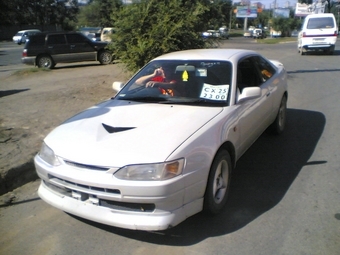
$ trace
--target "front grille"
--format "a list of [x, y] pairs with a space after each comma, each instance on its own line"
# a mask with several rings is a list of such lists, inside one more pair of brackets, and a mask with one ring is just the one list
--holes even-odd
[[138, 212], [151, 212], [155, 210], [155, 205], [153, 204], [133, 203], [129, 203], [121, 202], [106, 200], [100, 200], [99, 205], [102, 206], [117, 210], [131, 211]]
[[115, 201], [104, 199], [98, 199], [96, 195], [90, 194], [85, 192], [81, 192], [78, 190], [74, 190], [64, 187], [58, 186], [52, 183], [45, 181], [43, 181], [46, 186], [50, 189], [57, 193], [80, 201], [87, 202], [91, 203], [95, 205], [112, 209], [121, 211], [140, 212], [153, 212], [155, 209], [155, 204], [147, 203], [131, 203]]
[[96, 192], [104, 193], [106, 195], [112, 194], [115, 195], [119, 195], [120, 193], [121, 192], [117, 189], [111, 189], [98, 187], [86, 185], [81, 184], [73, 182], [56, 177], [52, 175], [48, 175], [48, 179], [49, 178], [51, 182], [55, 182], [58, 186], [62, 186], [69, 189], [87, 193], [91, 194], [95, 194], [100, 195]]

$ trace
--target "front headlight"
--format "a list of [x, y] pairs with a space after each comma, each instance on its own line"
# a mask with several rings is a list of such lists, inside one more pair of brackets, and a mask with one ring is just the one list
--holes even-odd
[[49, 164], [53, 166], [57, 166], [61, 164], [60, 163], [58, 159], [55, 155], [52, 149], [50, 148], [43, 142], [40, 152], [38, 154], [41, 158]]
[[183, 169], [184, 163], [184, 159], [180, 159], [175, 161], [160, 163], [150, 164], [132, 165], [128, 165], [118, 170], [114, 175], [116, 178], [126, 180], [149, 181], [157, 181], [166, 180], [172, 178], [181, 174]]

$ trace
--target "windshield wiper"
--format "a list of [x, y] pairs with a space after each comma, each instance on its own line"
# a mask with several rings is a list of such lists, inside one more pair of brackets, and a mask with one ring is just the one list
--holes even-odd
[[120, 97], [117, 99], [122, 100], [126, 100], [142, 102], [161, 102], [168, 101], [168, 99], [163, 97], [153, 96], [127, 96], [125, 97]]
[[165, 102], [161, 102], [161, 103], [166, 104], [180, 104], [191, 105], [214, 106], [223, 106], [227, 105], [227, 102], [223, 101], [217, 101], [205, 99], [187, 99], [189, 98], [184, 99], [176, 98], [172, 98], [174, 99], [170, 99]]

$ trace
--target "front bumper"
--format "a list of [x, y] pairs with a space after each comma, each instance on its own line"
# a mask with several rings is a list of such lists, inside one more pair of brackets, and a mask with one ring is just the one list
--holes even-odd
[[63, 165], [57, 167], [53, 167], [47, 164], [37, 155], [34, 160], [37, 173], [42, 180], [37, 194], [46, 202], [59, 209], [69, 213], [86, 219], [104, 224], [122, 228], [151, 231], [164, 230], [174, 226], [183, 221], [190, 216], [202, 210], [203, 198], [197, 199], [184, 204], [185, 188], [183, 184], [183, 177], [180, 176], [169, 180], [159, 182], [139, 181], [126, 181], [118, 180], [106, 172], [90, 170], [80, 170], [73, 167]]

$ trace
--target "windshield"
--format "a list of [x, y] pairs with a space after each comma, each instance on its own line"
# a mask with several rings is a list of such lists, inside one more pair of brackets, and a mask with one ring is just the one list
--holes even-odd
[[192, 61], [184, 60], [160, 60], [151, 62], [139, 71], [119, 93], [116, 97], [119, 100], [127, 100], [144, 102], [163, 103], [170, 103], [216, 106], [225, 106], [229, 104], [229, 99], [232, 69], [231, 63], [226, 61], [204, 60], [196, 60]]

